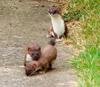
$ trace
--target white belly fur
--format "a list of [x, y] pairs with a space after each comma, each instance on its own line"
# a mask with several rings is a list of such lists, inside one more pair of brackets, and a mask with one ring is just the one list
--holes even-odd
[[26, 54], [26, 61], [32, 61], [32, 57], [28, 54]]
[[55, 16], [51, 16], [51, 19], [54, 32], [59, 36], [63, 35], [65, 31], [64, 21], [60, 15], [53, 15]]

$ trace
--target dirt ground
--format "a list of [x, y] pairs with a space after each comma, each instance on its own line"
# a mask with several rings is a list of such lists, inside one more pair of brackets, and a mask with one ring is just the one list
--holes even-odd
[[76, 83], [77, 81], [76, 76], [74, 72], [71, 68], [69, 64], [67, 62], [75, 53], [75, 49], [71, 46], [67, 46], [61, 43], [57, 43], [58, 55], [57, 59], [53, 65], [55, 69], [52, 71], [45, 74], [29, 77], [26, 76], [25, 77], [23, 64], [25, 47], [27, 46], [27, 44], [33, 40], [38, 42], [41, 45], [39, 46], [44, 46], [48, 41], [47, 37], [46, 39], [47, 30], [50, 25], [50, 19], [48, 14], [47, 9], [53, 3], [43, 1], [39, 2], [38, 2], [34, 0], [0, 0], [0, 87], [77, 87]]

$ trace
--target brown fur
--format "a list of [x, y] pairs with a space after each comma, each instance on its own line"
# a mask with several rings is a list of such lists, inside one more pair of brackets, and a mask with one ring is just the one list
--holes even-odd
[[36, 61], [29, 61], [31, 62], [26, 62], [25, 70], [25, 74], [28, 76], [34, 75], [33, 74], [34, 70], [35, 71], [34, 67], [36, 67], [36, 64], [34, 62]]
[[54, 32], [53, 27], [50, 27], [48, 30], [48, 36], [49, 38], [53, 37], [56, 38], [57, 36]]
[[[34, 71], [32, 66], [33, 64], [34, 59], [36, 61], [40, 58], [41, 54], [41, 49], [39, 45], [36, 43], [34, 42], [32, 43], [27, 47], [25, 57], [24, 63], [25, 69], [25, 73], [27, 76], [31, 75], [32, 71]], [[27, 61], [26, 59], [26, 55], [28, 54], [33, 58], [31, 60], [33, 61]]]
[[41, 51], [41, 55], [42, 54], [40, 59], [38, 61], [38, 67], [41, 67], [45, 70], [43, 71], [47, 71], [47, 70], [52, 68], [52, 62], [56, 59], [57, 55], [57, 51], [56, 47], [55, 47], [51, 45], [49, 45], [45, 46]]
[[52, 69], [52, 62], [56, 59], [57, 55], [57, 50], [55, 46], [48, 44], [48, 45], [41, 49], [41, 56], [39, 60], [38, 61], [34, 61], [32, 67], [34, 67], [34, 71], [35, 70], [38, 68], [42, 68], [42, 70], [46, 72], [51, 69]]
[[[27, 47], [26, 51], [26, 55], [29, 54], [32, 58], [32, 60], [38, 60], [40, 57], [41, 53], [41, 49], [39, 45], [37, 43], [33, 42]], [[26, 58], [25, 59], [26, 61]]]

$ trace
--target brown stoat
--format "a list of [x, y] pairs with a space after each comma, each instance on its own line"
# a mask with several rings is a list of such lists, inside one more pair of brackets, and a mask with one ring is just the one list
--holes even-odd
[[48, 11], [51, 19], [52, 27], [49, 27], [51, 28], [47, 31], [49, 31], [48, 34], [49, 32], [48, 37], [54, 37], [58, 39], [59, 39], [63, 36], [65, 36], [63, 35], [67, 36], [67, 31], [68, 33], [67, 26], [66, 27], [65, 23], [61, 15], [60, 14], [60, 9], [58, 7], [54, 6], [53, 6], [49, 8]]
[[41, 52], [41, 47], [35, 42], [33, 42], [27, 47], [25, 57], [25, 61], [27, 61], [38, 60], [40, 58]]
[[32, 67], [34, 67], [34, 71], [35, 70], [40, 67], [41, 67], [43, 71], [47, 72], [48, 70], [52, 69], [52, 62], [56, 59], [57, 55], [57, 50], [55, 46], [55, 40], [53, 39], [51, 39], [49, 43], [43, 48], [41, 50], [41, 56], [39, 60], [38, 61], [34, 61]]
[[36, 61], [40, 58], [41, 54], [41, 49], [39, 45], [35, 42], [33, 42], [27, 47], [26, 51], [24, 63], [25, 69], [25, 73], [27, 76], [31, 74], [32, 70], [32, 62], [35, 60]]
[[51, 39], [48, 44], [49, 45], [47, 45], [43, 48], [41, 50], [41, 57], [38, 61], [38, 66], [42, 66], [40, 67], [44, 68], [45, 71], [47, 71], [47, 70], [52, 68], [52, 62], [56, 59], [57, 55], [57, 50], [55, 46], [55, 39]]

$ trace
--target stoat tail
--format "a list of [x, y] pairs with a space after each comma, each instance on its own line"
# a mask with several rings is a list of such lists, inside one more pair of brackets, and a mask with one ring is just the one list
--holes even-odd
[[55, 46], [56, 43], [55, 38], [50, 38], [50, 41], [47, 43], [53, 46]]

